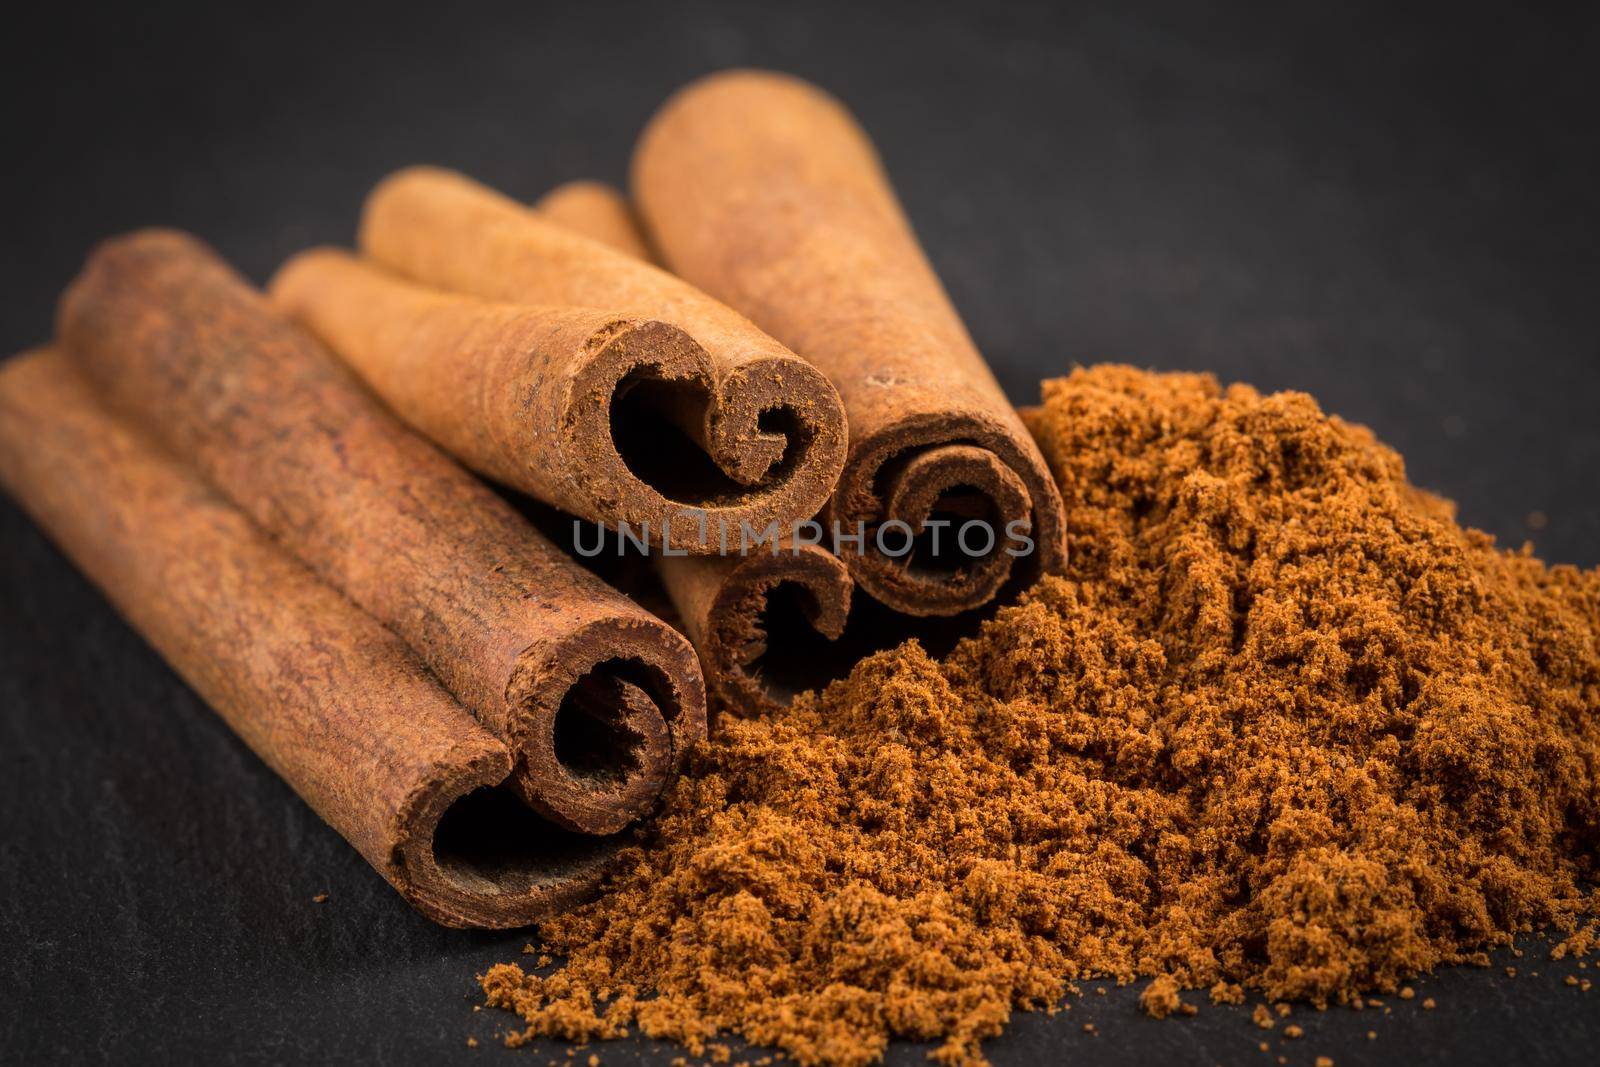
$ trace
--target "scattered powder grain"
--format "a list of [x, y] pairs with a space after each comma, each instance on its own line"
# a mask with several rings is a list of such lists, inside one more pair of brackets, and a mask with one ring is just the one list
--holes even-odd
[[1170, 975], [1161, 975], [1148, 984], [1140, 995], [1140, 1007], [1149, 1015], [1158, 1019], [1174, 1014], [1192, 1015], [1196, 1013], [1196, 1007], [1181, 1000], [1179, 984]]
[[[547, 978], [501, 964], [482, 977], [489, 1004], [518, 1012], [528, 1024], [510, 1042], [547, 1034], [586, 1040], [638, 1030], [703, 1052], [719, 1033], [783, 1048], [801, 1065], [872, 1063], [893, 1035], [938, 1041], [937, 1059], [970, 1064], [1016, 1008], [1050, 1007], [1085, 977], [1157, 978], [1160, 992], [1233, 983], [1268, 999], [1344, 1003], [1441, 964], [1483, 960], [1482, 950], [1547, 923], [1571, 931], [1598, 911], [1590, 891], [1600, 839], [1600, 572], [1546, 565], [1455, 524], [1449, 503], [1407, 485], [1400, 458], [1361, 428], [1323, 414], [1308, 396], [1219, 387], [1212, 378], [1101, 367], [1049, 383], [1031, 422], [1063, 491], [1072, 546], [1067, 574], [1046, 580], [939, 663], [913, 643], [863, 661], [849, 677], [770, 718], [725, 719], [669, 796], [655, 828], [603, 900], [542, 927], [544, 945], [567, 961]], [[1592, 924], [1566, 950], [1594, 947]]]

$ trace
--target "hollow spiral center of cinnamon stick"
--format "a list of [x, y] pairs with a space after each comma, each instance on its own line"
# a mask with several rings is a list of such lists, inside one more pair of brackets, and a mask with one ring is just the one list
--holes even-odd
[[[913, 616], [946, 615], [977, 607], [993, 599], [1013, 571], [1013, 539], [1031, 532], [1034, 506], [1028, 486], [993, 449], [967, 440], [917, 444], [887, 456], [871, 475], [869, 536], [862, 552], [846, 559], [854, 575], [877, 599]], [[846, 510], [842, 516], [848, 522], [853, 516]]]
[[515, 792], [503, 785], [482, 786], [451, 802], [439, 817], [431, 838], [431, 852], [415, 859], [428, 860], [448, 889], [472, 895], [524, 894], [555, 881], [568, 873], [597, 865], [615, 845], [610, 841], [571, 831], [551, 824], [529, 808]]
[[555, 760], [573, 777], [611, 788], [645, 769], [646, 736], [634, 722], [639, 716], [630, 713], [629, 703], [648, 696], [631, 684], [610, 675], [590, 672], [569, 690], [556, 714], [553, 733]]
[[751, 428], [730, 441], [715, 441], [706, 429], [712, 397], [701, 383], [655, 378], [647, 367], [619, 381], [610, 406], [610, 435], [618, 456], [631, 474], [672, 503], [701, 508], [746, 504], [753, 491], [764, 492], [788, 480], [814, 436], [792, 409], [772, 406], [758, 413]]
[[585, 833], [608, 834], [617, 832], [650, 809], [666, 785], [680, 744], [674, 733], [682, 719], [675, 691], [660, 669], [635, 656], [615, 655], [597, 662], [548, 694], [539, 704], [548, 710], [538, 713], [518, 745], [525, 764], [526, 798], [537, 810], [560, 825]]

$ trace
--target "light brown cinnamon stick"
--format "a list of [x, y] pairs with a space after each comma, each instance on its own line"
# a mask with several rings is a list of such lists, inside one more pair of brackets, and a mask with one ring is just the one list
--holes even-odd
[[557, 186], [533, 204], [533, 210], [561, 225], [643, 261], [654, 261], [632, 207], [621, 192], [612, 186], [597, 181], [577, 180]]
[[890, 607], [916, 615], [951, 614], [989, 602], [1009, 579], [1060, 569], [1066, 556], [1060, 496], [1036, 447], [979, 354], [918, 244], [866, 136], [839, 103], [803, 81], [781, 75], [740, 71], [709, 76], [678, 92], [654, 117], [640, 139], [633, 161], [633, 193], [651, 242], [671, 270], [743, 313], [827, 375], [843, 398], [850, 427], [849, 459], [826, 515], [847, 530], [862, 522], [871, 531], [896, 518], [918, 529], [928, 518], [983, 518], [994, 528], [1024, 523], [1036, 551], [1014, 561], [1003, 534], [991, 551], [946, 567], [920, 550], [905, 558], [886, 555], [870, 537], [867, 551], [844, 558], [859, 586]]
[[242, 739], [342, 835], [420, 912], [448, 926], [522, 926], [588, 895], [616, 849], [615, 841], [569, 834], [541, 821], [496, 787], [512, 773], [513, 754], [443, 690], [406, 644], [294, 560], [189, 471], [99, 405], [80, 376], [59, 353], [41, 351], [13, 359], [0, 370], [0, 482], [157, 650]]
[[318, 249], [296, 256], [281, 269], [270, 287], [275, 301], [341, 357], [400, 417], [477, 471], [582, 518], [646, 533], [650, 542], [700, 554], [715, 549], [720, 533], [808, 519], [821, 505], [815, 471], [795, 471], [799, 457], [779, 455], [777, 438], [765, 442], [769, 476], [747, 486], [725, 476], [696, 448], [672, 448], [681, 434], [659, 423], [663, 411], [693, 428], [705, 415], [696, 405], [716, 387], [708, 375], [709, 355], [683, 330], [665, 323], [572, 306], [541, 307], [496, 303], [420, 286], [338, 250]]
[[[360, 230], [360, 249], [380, 265], [426, 285], [486, 299], [539, 307], [577, 306], [601, 309], [619, 318], [658, 320], [679, 328], [699, 346], [674, 355], [684, 366], [657, 366], [647, 352], [637, 357], [611, 400], [610, 426], [619, 433], [645, 428], [645, 442], [631, 451], [642, 463], [633, 470], [675, 504], [707, 508], [761, 506], [782, 523], [814, 515], [832, 490], [843, 463], [845, 430], [837, 393], [822, 375], [729, 309], [659, 269], [579, 235], [457, 174], [418, 166], [387, 178], [368, 198]], [[678, 484], [669, 482], [672, 472], [693, 471], [696, 463], [705, 470]], [[603, 403], [598, 379], [581, 402]], [[680, 429], [685, 443], [675, 444], [667, 427]], [[633, 402], [624, 413], [617, 409], [623, 399]]]
[[650, 808], [690, 741], [705, 733], [703, 684], [691, 649], [681, 636], [573, 563], [492, 493], [389, 415], [315, 342], [278, 316], [269, 304], [200, 243], [180, 233], [146, 231], [102, 244], [62, 299], [58, 326], [63, 345], [113, 409], [140, 423], [319, 575], [405, 639], [454, 695], [515, 753], [512, 784], [535, 810], [564, 826], [587, 833], [613, 833]]

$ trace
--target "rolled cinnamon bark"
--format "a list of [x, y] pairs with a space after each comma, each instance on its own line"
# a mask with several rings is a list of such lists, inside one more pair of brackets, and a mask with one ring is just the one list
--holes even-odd
[[443, 690], [406, 644], [290, 557], [189, 471], [100, 406], [81, 377], [59, 353], [41, 351], [13, 359], [0, 370], [0, 481], [128, 620], [240, 737], [422, 913], [449, 926], [520, 927], [589, 894], [616, 849], [616, 840], [578, 836], [541, 821], [497, 787], [512, 773], [513, 754]]
[[[779, 544], [776, 553], [763, 550], [740, 556], [681, 557], [659, 560], [658, 570], [685, 628], [701, 656], [707, 681], [723, 706], [740, 714], [767, 713], [785, 707], [795, 693], [829, 681], [822, 661], [814, 657], [802, 682], [778, 677], [765, 661], [774, 643], [794, 638], [794, 616], [816, 634], [835, 642], [843, 635], [850, 611], [853, 584], [845, 567], [832, 553], [812, 545]], [[771, 634], [771, 628], [790, 624], [781, 637]], [[774, 614], [792, 616], [774, 620]]]
[[[795, 693], [831, 680], [826, 667], [843, 663], [850, 651], [805, 640], [805, 631], [834, 644], [842, 639], [850, 616], [853, 582], [841, 560], [823, 548], [784, 541], [775, 553], [767, 549], [739, 556], [655, 557], [656, 570], [683, 626], [700, 654], [707, 683], [722, 707], [741, 713], [768, 713], [785, 707]], [[650, 254], [630, 207], [620, 193], [598, 182], [576, 181], [553, 190], [535, 203], [537, 209], [571, 230], [641, 259]], [[787, 663], [804, 665], [790, 670], [769, 660], [769, 653], [792, 651]]]
[[63, 298], [58, 318], [61, 342], [111, 408], [142, 425], [315, 572], [405, 639], [444, 684], [515, 756], [512, 786], [540, 813], [573, 831], [613, 833], [650, 808], [687, 746], [705, 731], [703, 684], [691, 649], [681, 636], [568, 559], [491, 492], [384, 411], [344, 369], [199, 242], [177, 232], [145, 231], [102, 244]]
[[575, 516], [648, 533], [650, 542], [689, 552], [715, 551], [722, 530], [763, 529], [774, 520], [784, 526], [810, 517], [821, 504], [812, 480], [791, 477], [778, 438], [753, 443], [741, 456], [779, 474], [749, 487], [726, 477], [697, 448], [671, 449], [679, 433], [650, 427], [650, 414], [671, 413], [692, 431], [704, 417], [696, 402], [713, 391], [708, 354], [677, 326], [588, 308], [495, 303], [420, 286], [338, 250], [318, 249], [296, 256], [281, 269], [270, 287], [275, 301], [345, 361], [402, 418], [469, 466]]
[[556, 187], [533, 204], [533, 210], [559, 224], [643, 261], [651, 262], [654, 258], [643, 237], [643, 233], [631, 206], [620, 191], [609, 185], [597, 181], [577, 180]]
[[[658, 365], [643, 345], [610, 401], [610, 429], [636, 439], [617, 448], [636, 474], [677, 507], [760, 511], [784, 523], [813, 516], [832, 492], [844, 460], [845, 430], [838, 394], [821, 374], [729, 309], [663, 271], [579, 235], [457, 174], [418, 166], [387, 178], [369, 196], [360, 229], [359, 246], [376, 263], [423, 284], [485, 299], [545, 307], [576, 306], [601, 309], [618, 318], [658, 320], [682, 329], [699, 347], [675, 352], [673, 365]], [[601, 377], [581, 403], [606, 403], [592, 393], [605, 383]]]
[[918, 615], [953, 614], [988, 602], [1014, 574], [1004, 529], [1026, 530], [1036, 546], [1016, 577], [1060, 569], [1066, 556], [1061, 498], [1034, 443], [977, 351], [909, 227], [870, 142], [843, 107], [820, 90], [788, 76], [741, 70], [707, 77], [678, 92], [652, 119], [638, 143], [632, 166], [632, 190], [651, 243], [667, 266], [709, 294], [733, 306], [826, 374], [844, 401], [850, 432], [849, 458], [826, 515], [849, 531], [864, 523], [869, 533], [895, 518], [918, 530], [928, 518], [985, 518], [999, 535], [992, 551], [951, 565], [918, 549], [909, 556], [887, 556], [869, 535], [867, 551], [844, 558], [860, 587], [898, 611]]

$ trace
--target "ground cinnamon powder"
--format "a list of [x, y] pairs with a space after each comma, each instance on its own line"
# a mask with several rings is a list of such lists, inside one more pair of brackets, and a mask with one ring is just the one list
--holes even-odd
[[1266, 395], [1204, 376], [1097, 367], [1045, 384], [1044, 405], [1029, 418], [1063, 492], [1071, 541], [1067, 574], [1046, 580], [939, 663], [913, 643], [863, 661], [849, 677], [769, 718], [724, 718], [608, 896], [541, 929], [544, 945], [566, 963], [543, 977], [505, 964], [482, 976], [489, 1002], [526, 1020], [510, 1044], [547, 1034], [587, 1040], [636, 1029], [707, 1054], [719, 1032], [782, 1048], [800, 1064], [873, 1062], [892, 1035], [940, 1041], [937, 1059], [972, 1063], [1015, 1008], [1050, 1008], [1085, 977], [1155, 978], [1142, 999], [1153, 1014], [1183, 1012], [1180, 988], [1210, 988], [1218, 1000], [1345, 1002], [1440, 964], [1484, 960], [1483, 950], [1544, 923], [1579, 932], [1566, 946], [1588, 950], [1600, 822], [1600, 572], [1545, 564], [1455, 524], [1449, 503], [1407, 485], [1400, 456], [1298, 393]]

